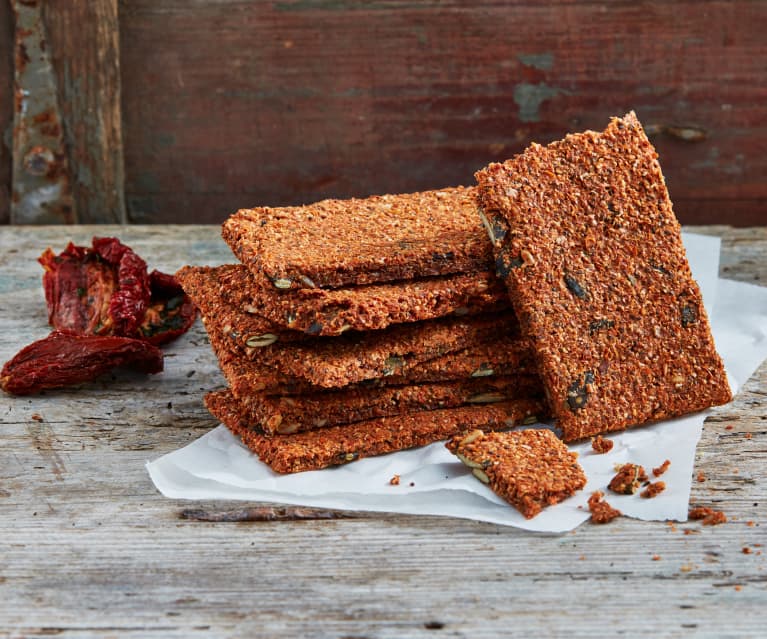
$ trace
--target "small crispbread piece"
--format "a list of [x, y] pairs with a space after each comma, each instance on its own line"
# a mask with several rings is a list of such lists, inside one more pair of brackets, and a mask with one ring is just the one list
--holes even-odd
[[656, 154], [634, 113], [612, 120], [605, 131], [576, 134], [544, 147], [532, 144], [523, 154], [502, 164], [492, 164], [477, 174], [479, 210], [494, 246], [497, 274], [505, 280], [524, 334], [530, 337], [553, 413], [567, 442], [691, 412], [730, 401], [731, 394], [720, 358], [715, 349], [699, 288], [692, 278], [676, 220]]
[[553, 432], [543, 429], [529, 429], [520, 431], [487, 433], [478, 430], [453, 437], [445, 446], [464, 463], [471, 468], [474, 475], [517, 509], [528, 519], [538, 515], [544, 507], [555, 504], [571, 496], [586, 485], [586, 477], [577, 460], [577, 453], [570, 452], [565, 445]]
[[[369, 388], [313, 392], [296, 395], [278, 396], [261, 393], [238, 396], [232, 389], [242, 408], [243, 415], [251, 425], [271, 434], [287, 434], [320, 428], [421, 411], [451, 408], [466, 405], [483, 405], [530, 397], [543, 397], [540, 382], [534, 375], [507, 377], [471, 379], [458, 381]], [[537, 415], [536, 419], [543, 419], [547, 415]]]
[[[280, 291], [271, 286], [259, 286], [242, 264], [215, 267], [215, 275], [220, 283], [223, 298], [242, 312], [259, 314], [283, 329], [294, 330], [317, 336], [337, 336], [349, 330], [365, 331], [382, 329], [394, 324], [427, 320], [450, 315], [468, 315], [508, 308], [509, 304], [505, 286], [491, 271], [423, 278], [393, 283], [375, 284], [334, 289], [307, 288], [290, 291]], [[197, 267], [201, 270], [209, 267]]]
[[243, 209], [231, 216], [222, 226], [222, 235], [240, 261], [247, 266], [260, 283], [283, 289], [295, 288], [338, 287], [487, 270], [492, 261], [492, 251], [475, 215], [474, 188], [457, 187], [419, 193], [375, 196], [364, 199], [325, 200], [307, 206]]
[[218, 391], [205, 395], [205, 403], [209, 411], [243, 441], [245, 445], [277, 473], [291, 473], [314, 470], [347, 463], [363, 458], [425, 445], [448, 438], [466, 427], [489, 429], [510, 427], [541, 411], [543, 403], [534, 399], [523, 399], [495, 404], [419, 412], [393, 417], [387, 417], [288, 435], [266, 435], [249, 427], [240, 410], [236, 398], [228, 391]]

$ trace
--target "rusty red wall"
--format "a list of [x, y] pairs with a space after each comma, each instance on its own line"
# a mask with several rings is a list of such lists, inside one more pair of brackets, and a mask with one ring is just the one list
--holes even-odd
[[593, 2], [581, 0], [527, 1], [449, 0], [428, 3], [409, 0], [279, 0], [274, 2], [231, 0], [121, 0], [119, 8], [125, 189], [128, 215], [133, 222], [219, 222], [236, 208], [258, 204], [293, 204], [324, 198], [415, 190], [471, 182], [473, 172], [488, 162], [515, 154], [531, 141], [546, 142], [571, 131], [604, 127], [609, 117], [635, 109], [658, 149], [678, 216], [686, 223], [767, 224], [767, 2], [690, 0]]

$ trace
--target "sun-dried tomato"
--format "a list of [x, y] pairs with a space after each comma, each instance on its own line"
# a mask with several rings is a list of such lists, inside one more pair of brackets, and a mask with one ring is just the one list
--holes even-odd
[[151, 300], [139, 329], [141, 338], [158, 345], [171, 341], [188, 330], [195, 321], [197, 311], [195, 305], [176, 280], [174, 276], [155, 270], [150, 274], [150, 285], [152, 293]]
[[155, 271], [148, 275], [145, 261], [132, 250], [115, 238], [93, 238], [92, 248], [75, 246], [71, 242], [61, 254], [55, 255], [50, 248], [38, 259], [45, 269], [43, 281], [49, 314], [49, 323], [58, 329], [69, 330], [77, 333], [134, 337], [156, 344], [166, 343], [187, 331], [196, 318], [196, 308], [172, 276]]
[[57, 256], [50, 248], [38, 258], [45, 270], [43, 282], [50, 324], [56, 329], [46, 338], [27, 346], [3, 367], [0, 379], [0, 388], [11, 394], [30, 394], [46, 388], [56, 388], [91, 380], [117, 366], [127, 366], [153, 374], [162, 370], [162, 353], [156, 346], [170, 341], [188, 330], [196, 318], [196, 307], [172, 276], [156, 271], [148, 275], [146, 264], [135, 252], [115, 238], [93, 238], [92, 248], [76, 246], [70, 242], [63, 252]]
[[116, 367], [128, 367], [146, 373], [157, 373], [163, 371], [163, 355], [160, 349], [146, 341], [123, 337], [82, 335], [67, 331], [54, 330], [49, 336], [25, 347], [11, 360], [6, 363], [0, 373], [0, 388], [9, 393], [17, 395], [32, 394], [44, 389], [58, 388], [92, 380]]

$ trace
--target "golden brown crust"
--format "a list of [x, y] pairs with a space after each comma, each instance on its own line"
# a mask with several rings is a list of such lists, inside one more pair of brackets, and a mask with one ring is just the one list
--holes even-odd
[[544, 507], [555, 504], [571, 496], [586, 485], [586, 476], [577, 461], [577, 453], [572, 453], [551, 431], [543, 429], [529, 429], [520, 431], [484, 433], [477, 431], [462, 434], [454, 437], [446, 444], [447, 448], [472, 469], [473, 473], [496, 493], [515, 507], [528, 519], [540, 513]]
[[[245, 356], [279, 372], [284, 377], [298, 377], [313, 385], [328, 388], [335, 388], [382, 377], [407, 375], [412, 368], [432, 359], [480, 344], [494, 336], [505, 335], [511, 337], [517, 334], [516, 320], [511, 312], [460, 318], [444, 318], [417, 323], [397, 325], [380, 331], [350, 334], [332, 338], [315, 338], [310, 341], [280, 345], [276, 344], [265, 348], [245, 349], [241, 351]], [[208, 316], [207, 325], [216, 322]]]
[[603, 133], [584, 132], [544, 147], [534, 144], [521, 155], [503, 164], [492, 164], [477, 174], [479, 205], [495, 247], [497, 273], [505, 279], [524, 333], [533, 339], [539, 370], [566, 442], [686, 413], [729, 401], [731, 396], [721, 361], [715, 349], [698, 286], [692, 278], [676, 220], [655, 152], [633, 113], [621, 119], [614, 119]]
[[[378, 388], [416, 383], [439, 382], [469, 379], [481, 379], [513, 375], [536, 375], [528, 343], [515, 337], [504, 336], [444, 355], [405, 369], [402, 373], [366, 380], [340, 387], [349, 390], [355, 388]], [[242, 397], [261, 392], [273, 395], [293, 395], [321, 390], [303, 378], [293, 375], [284, 375], [273, 367], [265, 364], [258, 357], [248, 358], [240, 350], [233, 350], [219, 327], [203, 315], [202, 320], [207, 330], [212, 347], [228, 383], [237, 397]]]
[[604, 493], [600, 491], [596, 491], [588, 498], [588, 506], [591, 513], [590, 522], [596, 524], [605, 524], [622, 515], [621, 511], [612, 507], [608, 502], [604, 500]]
[[[488, 311], [497, 311], [509, 308], [508, 298], [504, 284], [488, 271], [468, 274], [458, 274], [393, 283], [375, 284], [334, 289], [304, 289], [281, 291], [271, 286], [259, 286], [243, 265], [237, 264], [212, 268], [221, 285], [222, 297], [239, 311], [246, 313], [258, 312], [282, 330], [290, 329], [316, 336], [337, 336], [349, 330], [365, 331], [382, 329], [394, 324], [427, 320], [450, 315], [468, 315]], [[202, 272], [210, 267], [197, 267]]]
[[174, 275], [187, 295], [191, 298], [204, 317], [214, 318], [232, 348], [254, 351], [261, 348], [269, 348], [278, 342], [282, 343], [308, 340], [309, 336], [298, 331], [290, 331], [276, 325], [261, 315], [254, 312], [248, 312], [227, 302], [223, 292], [224, 285], [218, 277], [219, 272], [216, 268], [184, 266]]
[[[383, 417], [469, 405], [482, 405], [530, 397], [543, 397], [540, 382], [534, 375], [507, 377], [471, 379], [467, 380], [374, 388], [361, 388], [314, 392], [297, 395], [278, 396], [262, 393], [239, 395], [232, 389], [241, 406], [243, 417], [252, 426], [272, 434], [286, 434]], [[544, 419], [548, 415], [538, 415], [537, 419]]]
[[492, 262], [491, 248], [476, 217], [473, 188], [456, 187], [420, 193], [374, 196], [366, 199], [326, 200], [305, 206], [296, 207], [244, 209], [231, 216], [223, 225], [222, 235], [240, 261], [263, 283], [271, 283], [279, 288], [339, 287], [354, 284], [402, 280], [454, 273], [484, 271]]
[[268, 436], [249, 428], [241, 416], [236, 400], [228, 390], [206, 394], [205, 402], [210, 412], [242, 440], [245, 445], [277, 473], [290, 473], [321, 469], [367, 457], [425, 445], [448, 438], [464, 428], [498, 429], [512, 426], [541, 411], [542, 405], [538, 400], [527, 399], [490, 405], [428, 411], [387, 418], [382, 418], [346, 425], [324, 428], [297, 434]]

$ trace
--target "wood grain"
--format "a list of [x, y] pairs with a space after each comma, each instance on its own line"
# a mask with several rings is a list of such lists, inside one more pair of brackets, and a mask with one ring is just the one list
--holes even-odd
[[125, 209], [121, 101], [120, 50], [117, 0], [91, 0], [84, 2], [67, 0], [44, 3], [44, 17], [53, 65], [56, 71], [60, 96], [60, 104], [70, 164], [73, 174], [72, 189], [79, 223], [123, 223], [127, 221]]
[[[566, 535], [541, 535], [499, 526], [447, 518], [356, 513], [350, 518], [267, 521], [272, 504], [169, 500], [156, 494], [143, 463], [192, 441], [215, 425], [200, 403], [203, 391], [223, 383], [199, 322], [192, 332], [169, 347], [164, 374], [149, 378], [124, 373], [76, 388], [24, 399], [0, 398], [0, 637], [183, 637], [198, 636], [378, 638], [550, 636], [587, 637], [614, 635], [678, 637], [762, 637], [764, 632], [767, 576], [764, 553], [767, 500], [764, 465], [767, 442], [767, 364], [763, 364], [730, 405], [718, 409], [706, 422], [694, 469], [707, 479], [693, 484], [692, 501], [722, 508], [732, 521], [717, 527], [620, 519], [607, 527], [584, 525]], [[48, 244], [60, 250], [68, 239], [85, 244], [93, 234], [119, 234], [154, 266], [171, 272], [185, 263], [214, 264], [233, 260], [216, 227], [186, 226], [0, 228], [0, 362], [48, 331], [36, 257]], [[693, 230], [723, 236], [723, 275], [745, 281], [767, 281], [767, 229], [708, 228]]]
[[573, 131], [604, 128], [609, 117], [635, 109], [657, 145], [680, 220], [753, 224], [767, 223], [767, 39], [767, 4], [755, 1], [692, 0], [627, 2], [452, 0], [436, 3], [389, 0], [367, 4], [335, 0], [286, 0], [270, 3], [229, 0], [190, 3], [183, 0], [120, 0], [120, 17], [126, 141], [126, 193], [130, 219], [136, 222], [197, 221], [218, 223], [237, 208], [259, 204], [299, 204], [322, 198], [417, 190], [472, 182], [475, 170], [522, 150], [531, 141], [546, 142]]

